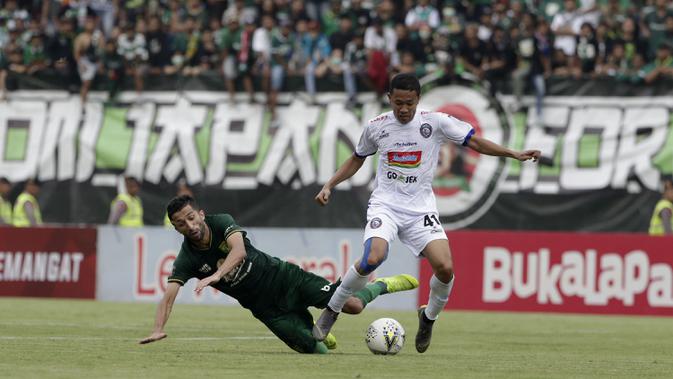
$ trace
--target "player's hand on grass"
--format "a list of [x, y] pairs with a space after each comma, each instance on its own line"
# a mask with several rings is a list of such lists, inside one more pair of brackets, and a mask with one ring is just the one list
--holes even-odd
[[163, 339], [167, 337], [167, 334], [163, 332], [154, 332], [149, 336], [139, 341], [140, 344], [145, 344], [157, 341]]
[[515, 158], [520, 161], [523, 161], [532, 160], [533, 162], [537, 162], [541, 154], [541, 150], [528, 150], [521, 152], [517, 152]]
[[323, 187], [316, 197], [315, 198], [316, 202], [322, 206], [326, 205], [329, 201], [329, 196], [330, 198], [331, 193], [330, 189]]
[[210, 276], [200, 280], [197, 284], [195, 290], [196, 293], [200, 293], [204, 288], [212, 284], [213, 284], [217, 283], [220, 279], [220, 278], [214, 275]]

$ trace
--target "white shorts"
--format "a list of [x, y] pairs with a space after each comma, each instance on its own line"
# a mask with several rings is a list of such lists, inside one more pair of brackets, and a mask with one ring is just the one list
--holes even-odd
[[97, 65], [89, 60], [89, 59], [83, 56], [80, 60], [78, 67], [79, 74], [82, 81], [89, 81], [93, 80], [96, 74], [97, 69]]
[[414, 255], [419, 256], [426, 246], [433, 240], [448, 239], [439, 219], [438, 213], [436, 211], [425, 214], [414, 215], [393, 211], [385, 207], [379, 206], [370, 206], [367, 211], [367, 223], [365, 230], [363, 242], [375, 236], [386, 240], [389, 244], [395, 240], [398, 235], [400, 240]]

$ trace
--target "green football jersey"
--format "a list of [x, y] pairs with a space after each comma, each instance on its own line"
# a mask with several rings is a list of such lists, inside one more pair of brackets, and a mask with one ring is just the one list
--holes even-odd
[[202, 279], [215, 273], [227, 256], [230, 250], [226, 240], [230, 236], [235, 233], [242, 233], [247, 256], [240, 264], [229, 272], [217, 283], [212, 286], [238, 300], [241, 305], [249, 309], [254, 307], [260, 299], [268, 295], [267, 290], [281, 263], [280, 259], [268, 255], [253, 247], [242, 228], [236, 224], [233, 218], [227, 214], [206, 215], [205, 221], [212, 233], [210, 247], [202, 250], [195, 247], [185, 238], [180, 251], [173, 265], [172, 274], [168, 277], [168, 282], [177, 282], [182, 285], [192, 278]]

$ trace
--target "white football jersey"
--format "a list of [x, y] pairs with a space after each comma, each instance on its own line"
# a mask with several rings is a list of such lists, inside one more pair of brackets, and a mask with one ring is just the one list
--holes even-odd
[[394, 210], [412, 214], [423, 214], [436, 211], [436, 203], [432, 185], [439, 157], [440, 145], [448, 141], [465, 146], [474, 132], [473, 126], [444, 113], [417, 109], [413, 120], [406, 124], [401, 124], [395, 117], [392, 111], [385, 113], [367, 122], [355, 151], [356, 156], [365, 157], [379, 152], [379, 159], [374, 189], [369, 200], [369, 206], [382, 205]]

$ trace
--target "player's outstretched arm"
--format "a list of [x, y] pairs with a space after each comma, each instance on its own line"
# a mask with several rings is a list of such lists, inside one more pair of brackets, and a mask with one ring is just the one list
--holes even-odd
[[500, 156], [507, 157], [523, 161], [531, 160], [535, 163], [542, 153], [538, 150], [515, 151], [497, 144], [484, 138], [477, 136], [472, 136], [467, 145], [470, 148], [482, 154], [494, 156]]
[[163, 330], [172, 309], [172, 307], [180, 289], [181, 285], [176, 282], [169, 282], [167, 286], [166, 291], [162, 299], [158, 305], [156, 315], [154, 329], [151, 335], [138, 342], [141, 344], [145, 344], [160, 340], [167, 337], [167, 335]]
[[358, 157], [357, 155], [353, 154], [347, 161], [343, 163], [337, 171], [323, 187], [320, 192], [316, 196], [314, 200], [323, 206], [328, 204], [332, 189], [340, 183], [352, 177], [362, 166], [366, 158], [367, 157]]

